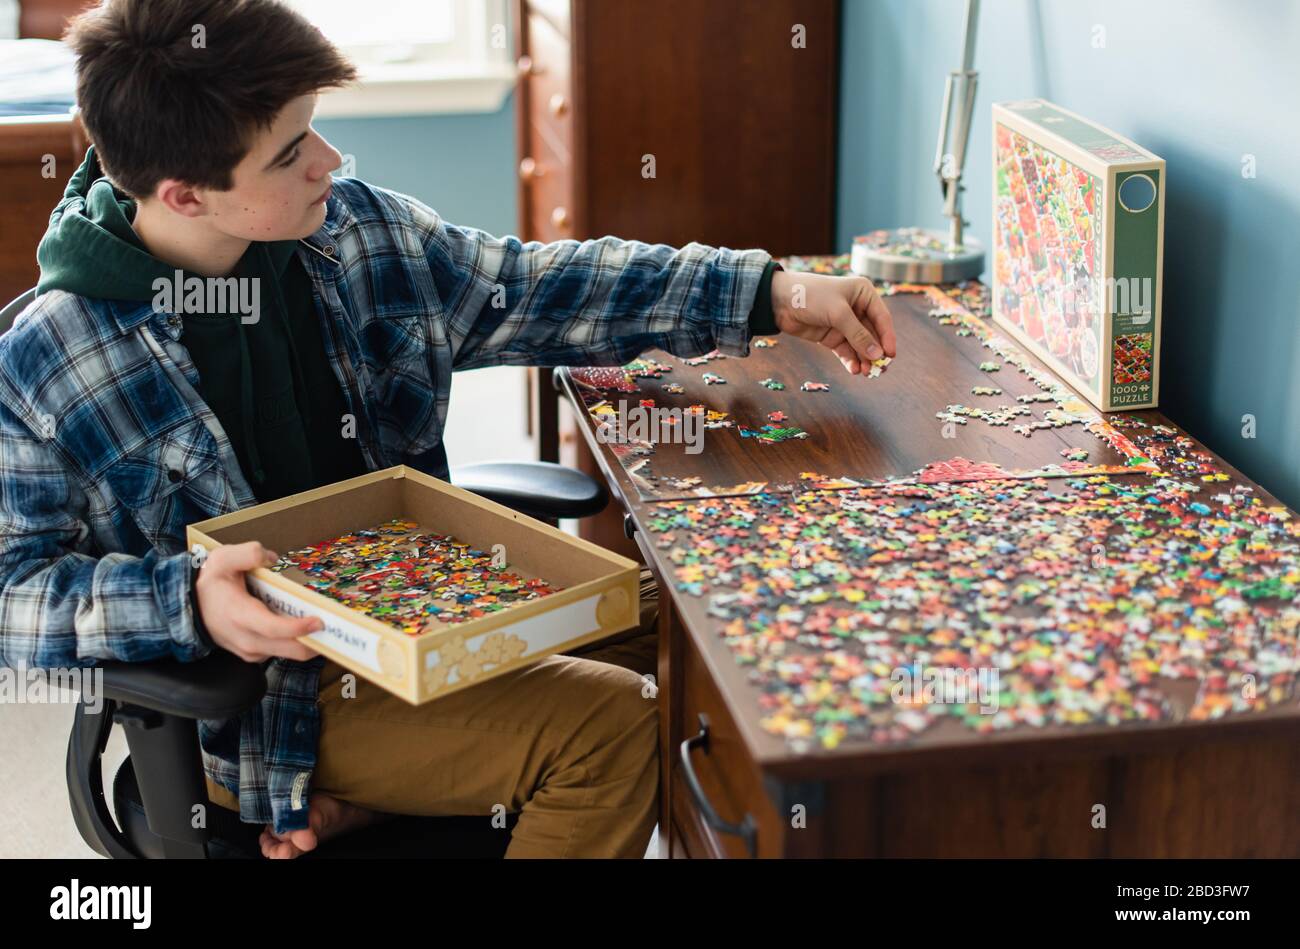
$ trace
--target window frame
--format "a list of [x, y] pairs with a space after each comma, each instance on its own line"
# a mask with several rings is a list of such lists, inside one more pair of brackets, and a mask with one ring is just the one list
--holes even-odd
[[[347, 57], [354, 59], [361, 75], [357, 83], [344, 89], [321, 91], [315, 115], [320, 118], [334, 118], [495, 112], [500, 110], [516, 82], [517, 74], [512, 53], [513, 44], [507, 0], [452, 0], [457, 26], [456, 37], [448, 44], [411, 44], [412, 55], [398, 61], [383, 61], [383, 47], [349, 43], [344, 39], [330, 37]], [[499, 24], [505, 29], [506, 48], [494, 50], [490, 45], [493, 28]], [[290, 5], [309, 16], [309, 0], [289, 0]], [[405, 45], [395, 41], [394, 47]]]

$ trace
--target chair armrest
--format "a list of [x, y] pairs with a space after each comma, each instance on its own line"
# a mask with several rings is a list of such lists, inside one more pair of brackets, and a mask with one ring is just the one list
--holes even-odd
[[[141, 663], [101, 662], [103, 708], [92, 714], [84, 696], [76, 708], [66, 758], [66, 775], [72, 814], [83, 840], [103, 857], [132, 858], [144, 856], [139, 844], [126, 836], [113, 818], [104, 795], [101, 760], [114, 720], [124, 723], [139, 794], [144, 805], [149, 829], [164, 839], [159, 845], [168, 856], [201, 856], [211, 835], [205, 827], [194, 828], [190, 822], [192, 804], [206, 800], [201, 757], [194, 725], [184, 720], [232, 718], [259, 701], [267, 688], [262, 667], [221, 650], [193, 663], [162, 660]], [[145, 716], [125, 706], [141, 707], [161, 714]]]
[[488, 462], [452, 469], [450, 481], [456, 486], [502, 504], [522, 514], [545, 520], [586, 517], [600, 512], [608, 505], [609, 495], [604, 485], [583, 472], [554, 463], [531, 461], [527, 462]]
[[234, 717], [259, 702], [266, 689], [265, 673], [259, 664], [245, 662], [228, 652], [218, 650], [203, 659], [188, 663], [166, 660], [138, 663], [106, 662], [99, 665], [103, 672], [103, 690], [106, 697], [121, 703], [141, 706], [167, 714], [189, 719], [222, 719]]

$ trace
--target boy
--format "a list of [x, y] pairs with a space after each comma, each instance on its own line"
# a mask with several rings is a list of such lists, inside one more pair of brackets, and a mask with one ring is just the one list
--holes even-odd
[[[545, 660], [416, 709], [365, 682], [345, 697], [340, 670], [297, 641], [320, 621], [276, 616], [247, 592], [244, 573], [277, 557], [254, 542], [220, 548], [196, 568], [183, 544], [186, 523], [399, 463], [447, 477], [441, 440], [452, 371], [486, 366], [622, 364], [651, 347], [690, 357], [714, 349], [745, 356], [753, 332], [791, 332], [833, 348], [850, 374], [895, 348], [889, 314], [866, 280], [808, 275], [786, 275], [764, 251], [662, 246], [618, 240], [526, 244], [449, 224], [420, 202], [355, 180], [330, 178], [341, 156], [310, 127], [317, 92], [354, 80], [355, 69], [308, 22], [271, 0], [110, 0], [74, 21], [68, 38], [78, 55], [78, 100], [93, 146], [71, 180], [39, 249], [39, 297], [0, 341], [0, 661], [50, 667], [171, 657], [190, 662], [219, 647], [265, 667], [268, 691], [259, 706], [235, 720], [198, 723], [211, 799], [262, 825], [263, 855], [289, 858], [384, 814], [520, 813], [509, 856], [641, 856], [655, 822], [657, 723], [638, 672], [653, 668], [653, 640]], [[190, 295], [182, 289], [193, 276], [222, 292]]]

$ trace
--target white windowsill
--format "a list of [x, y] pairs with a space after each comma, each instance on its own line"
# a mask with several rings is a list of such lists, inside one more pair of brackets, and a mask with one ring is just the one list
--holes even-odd
[[315, 114], [318, 118], [330, 118], [498, 112], [518, 79], [515, 67], [507, 64], [474, 65], [468, 68], [462, 64], [406, 63], [363, 67], [361, 80], [352, 87], [321, 93]]

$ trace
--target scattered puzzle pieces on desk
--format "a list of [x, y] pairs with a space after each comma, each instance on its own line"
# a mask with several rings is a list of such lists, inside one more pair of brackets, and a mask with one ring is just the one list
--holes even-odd
[[1001, 363], [994, 361], [984, 361], [979, 364], [979, 369], [984, 372], [995, 372], [1001, 370]]
[[[651, 508], [647, 526], [674, 567], [678, 588], [704, 598], [718, 634], [760, 693], [761, 726], [799, 750], [859, 741], [880, 744], [909, 741], [946, 716], [981, 734], [1010, 729], [1171, 721], [1185, 714], [1161, 690], [1161, 679], [1190, 679], [1198, 685], [1187, 720], [1263, 711], [1294, 700], [1300, 665], [1300, 529], [1286, 508], [1266, 505], [1244, 484], [1204, 497], [1196, 479], [1227, 477], [1190, 439], [1163, 425], [1137, 429], [1137, 450], [1158, 460], [1165, 475], [1121, 481], [1099, 476], [1056, 479], [947, 482], [948, 469], [985, 468], [959, 459], [931, 467], [925, 483], [858, 489], [662, 502]], [[950, 696], [939, 690], [898, 692], [899, 670], [947, 670], [965, 676], [975, 691]]]
[[[1040, 391], [1015, 397], [1015, 405], [981, 409], [952, 404], [936, 415], [941, 419], [965, 426], [974, 420], [997, 428], [1018, 423], [1015, 432], [1027, 438], [1036, 432], [1068, 425], [1080, 425], [1123, 457], [1123, 464], [1041, 460], [1036, 467], [1005, 471], [1007, 478], [1062, 477], [1076, 468], [1094, 474], [1128, 470], [1155, 471], [1157, 466], [1139, 453], [1120, 429], [1124, 427], [1118, 416], [1105, 419], [1049, 373], [1036, 367], [1018, 347], [972, 313], [972, 307], [981, 306], [980, 313], [987, 313], [987, 295], [977, 282], [959, 294], [954, 288], [899, 284], [879, 286], [881, 294], [914, 293], [930, 300], [940, 322], [952, 326], [955, 336], [970, 336], [983, 348], [1024, 375]], [[683, 492], [673, 484], [684, 471], [673, 470], [679, 453], [670, 448], [651, 460], [652, 444], [634, 441], [609, 446], [628, 473], [639, 496], [649, 499], [679, 496], [682, 492], [694, 497], [743, 495], [764, 491], [795, 491], [814, 486], [808, 478], [790, 476], [786, 471], [764, 482], [698, 484]], [[816, 482], [839, 488], [915, 482], [919, 473], [841, 472]], [[814, 272], [847, 272], [848, 261], [817, 259], [807, 261]], [[579, 393], [596, 419], [603, 394], [579, 383]], [[652, 378], [667, 367], [651, 358], [633, 364], [637, 371]], [[706, 427], [738, 427], [725, 413], [712, 417], [703, 405], [698, 410], [707, 417]], [[771, 391], [785, 391], [786, 384], [771, 376], [759, 383]], [[635, 383], [639, 376], [613, 369], [619, 382], [631, 381], [630, 392], [638, 391]], [[746, 428], [750, 434], [740, 436], [746, 445], [760, 440], [753, 434], [763, 429]], [[1043, 404], [1043, 418], [1036, 418], [1025, 406]], [[687, 393], [687, 385], [680, 392], [667, 388], [679, 383], [665, 383], [664, 391], [679, 395]], [[828, 383], [819, 383], [812, 391], [829, 391]], [[652, 469], [651, 463], [665, 469], [662, 475]], [[1003, 391], [997, 387], [984, 385], [981, 390]], [[587, 370], [575, 370], [576, 379]], [[709, 362], [709, 357], [699, 357], [696, 361]], [[767, 421], [771, 427], [786, 424]]]
[[728, 413], [711, 410], [706, 412], [705, 428], [710, 430], [735, 427], [734, 421], [728, 418]]
[[758, 337], [753, 340], [753, 346], [757, 348], [770, 348], [774, 347], [778, 344], [778, 340], [768, 337]]
[[672, 367], [652, 359], [643, 358], [632, 361], [624, 369], [635, 378], [642, 379], [656, 379], [661, 378], [663, 374], [672, 371]]
[[997, 387], [981, 386], [976, 386], [971, 389], [971, 394], [982, 396], [997, 396], [1003, 394], [1003, 390]]
[[727, 380], [719, 375], [711, 372], [705, 372], [702, 377], [706, 385], [725, 385]]
[[679, 383], [665, 383], [662, 387], [663, 391], [669, 394], [682, 394], [684, 391], [684, 387]]
[[830, 390], [830, 385], [826, 383], [809, 381], [805, 381], [800, 387], [802, 392], [824, 392]]

